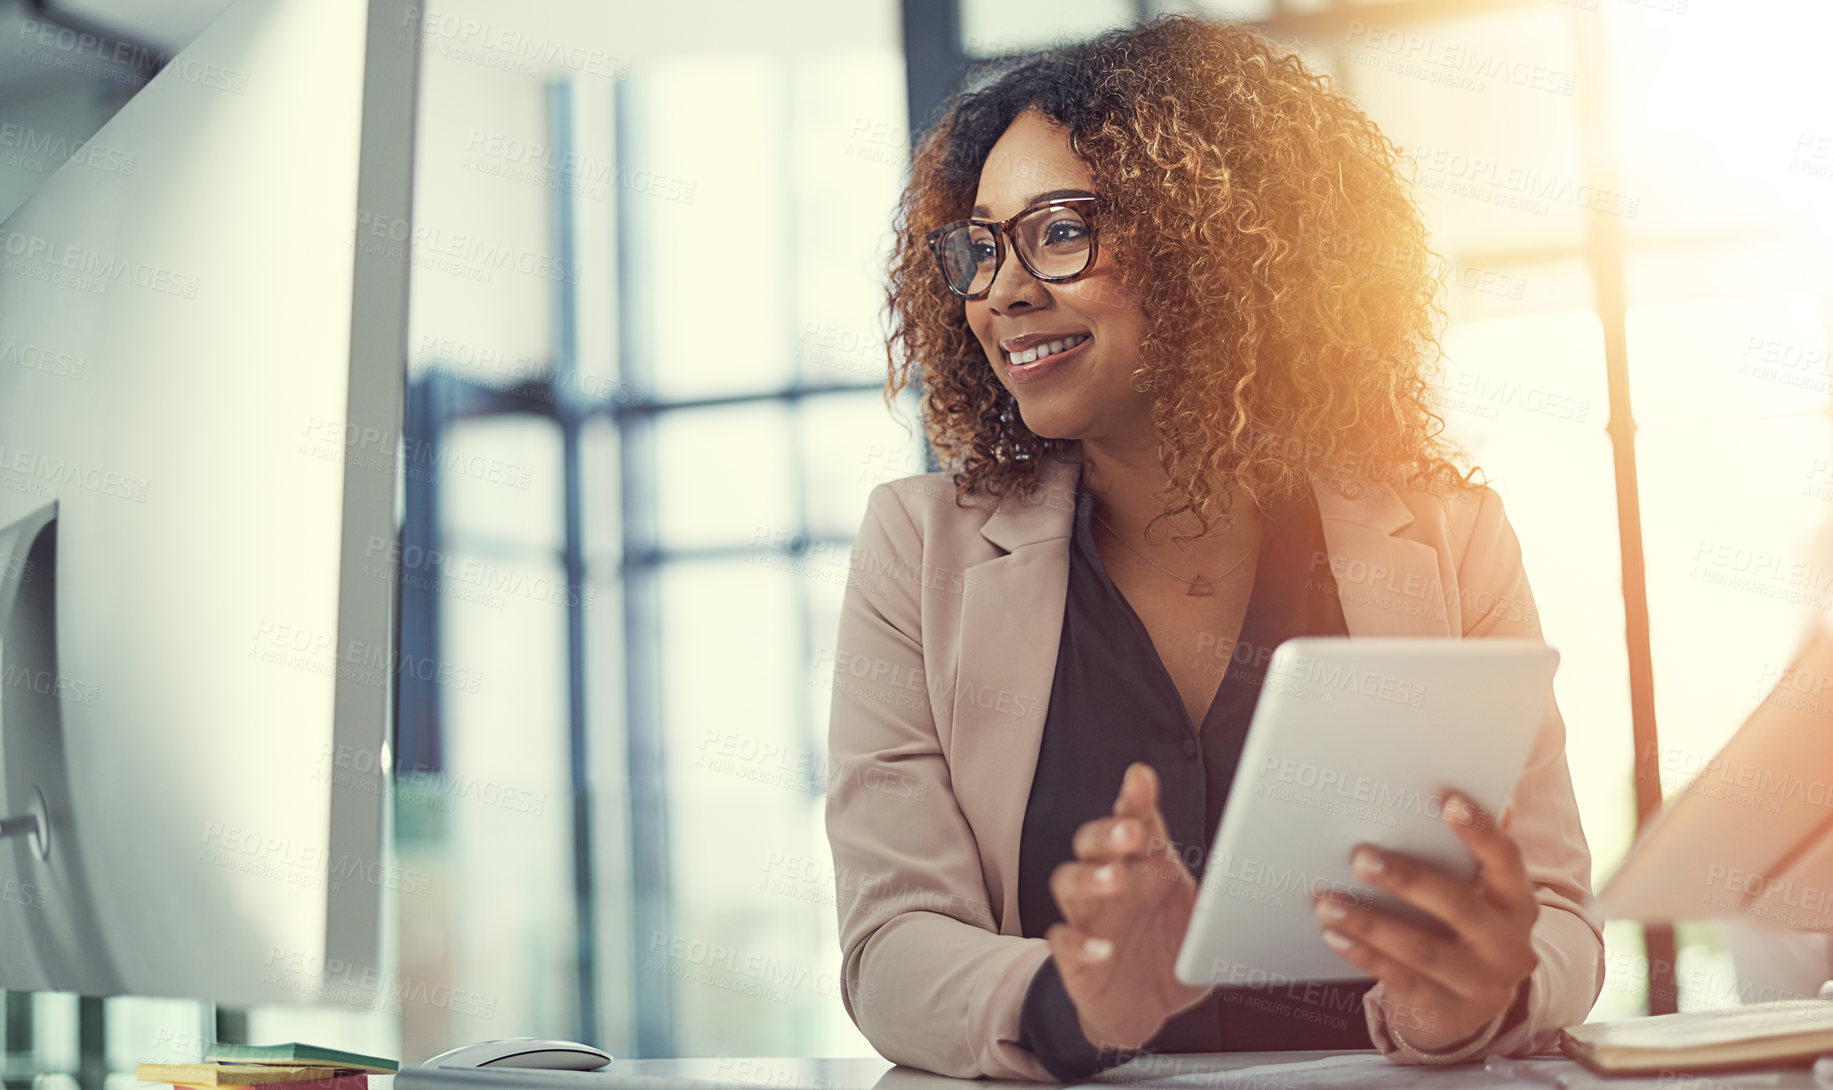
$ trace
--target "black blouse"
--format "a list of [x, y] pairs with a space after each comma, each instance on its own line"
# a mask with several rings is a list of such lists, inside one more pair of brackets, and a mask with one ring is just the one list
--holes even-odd
[[[1183, 702], [1143, 623], [1106, 572], [1091, 532], [1093, 497], [1079, 487], [1060, 646], [1035, 774], [1022, 827], [1018, 892], [1021, 929], [1025, 937], [1040, 937], [1062, 917], [1047, 884], [1056, 865], [1073, 859], [1072, 836], [1080, 824], [1109, 814], [1125, 770], [1135, 760], [1152, 764], [1161, 781], [1161, 808], [1178, 854], [1200, 881], [1272, 650], [1287, 638], [1303, 635], [1348, 635], [1329, 568], [1311, 563], [1326, 548], [1314, 497], [1308, 489], [1267, 515], [1250, 599], [1236, 643], [1203, 637], [1184, 654], [1200, 657], [1222, 675], [1200, 732], [1194, 730]], [[1153, 1052], [1371, 1048], [1361, 1000], [1370, 982], [1297, 982], [1271, 986], [1215, 988], [1202, 1003], [1170, 1020], [1144, 1048]], [[1067, 1082], [1124, 1061], [1129, 1056], [1097, 1051], [1082, 1034], [1053, 958], [1035, 976], [1023, 1004], [1020, 1040], [1054, 1076]]]

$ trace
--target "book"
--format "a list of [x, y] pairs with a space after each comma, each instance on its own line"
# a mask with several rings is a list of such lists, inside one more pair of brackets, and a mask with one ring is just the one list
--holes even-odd
[[207, 1062], [190, 1064], [141, 1063], [137, 1065], [136, 1076], [140, 1081], [172, 1084], [176, 1086], [212, 1088], [286, 1086], [291, 1090], [364, 1090], [369, 1073], [319, 1066], [228, 1064]]
[[1833, 1050], [1833, 1000], [1795, 999], [1744, 1005], [1738, 1007], [1569, 1026], [1560, 1032], [1560, 1050], [1594, 1071], [1607, 1075], [1654, 1074], [1665, 1072], [1721, 1071], [1739, 1068], [1809, 1066], [1822, 1054]]
[[205, 1054], [205, 1060], [255, 1064], [278, 1064], [344, 1068], [382, 1074], [394, 1074], [399, 1068], [398, 1061], [296, 1042], [275, 1045], [244, 1045], [212, 1043]]
[[[205, 1065], [167, 1065], [143, 1064], [136, 1076], [142, 1081], [167, 1081], [177, 1090], [274, 1090], [277, 1086], [288, 1090], [368, 1090], [369, 1073], [344, 1069], [315, 1068], [319, 1077], [306, 1081], [248, 1083], [234, 1082], [222, 1082], [208, 1083], [195, 1080], [220, 1076], [184, 1074], [184, 1069]], [[166, 1068], [164, 1075], [159, 1072], [160, 1068]]]

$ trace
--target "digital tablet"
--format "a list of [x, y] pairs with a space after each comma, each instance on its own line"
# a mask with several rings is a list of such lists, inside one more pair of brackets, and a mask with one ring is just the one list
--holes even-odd
[[1405, 918], [1422, 919], [1412, 907], [1357, 880], [1349, 863], [1359, 842], [1413, 855], [1463, 879], [1475, 875], [1476, 862], [1441, 816], [1444, 792], [1455, 787], [1499, 820], [1551, 701], [1558, 652], [1536, 639], [1303, 637], [1285, 641], [1272, 654], [1175, 969], [1185, 984], [1233, 986], [1279, 985], [1291, 981], [1368, 979], [1325, 944], [1311, 904], [1314, 891], [1336, 890]]

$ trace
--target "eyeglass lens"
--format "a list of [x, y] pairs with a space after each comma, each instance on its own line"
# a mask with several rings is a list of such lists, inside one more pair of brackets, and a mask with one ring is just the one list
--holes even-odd
[[[1091, 232], [1085, 219], [1070, 206], [1045, 207], [1013, 224], [1013, 235], [1022, 261], [1035, 276], [1054, 278], [1070, 277], [1086, 270], [1091, 252]], [[952, 289], [964, 295], [977, 294], [990, 286], [996, 274], [997, 249], [992, 227], [967, 223], [945, 234], [939, 246], [944, 272]]]

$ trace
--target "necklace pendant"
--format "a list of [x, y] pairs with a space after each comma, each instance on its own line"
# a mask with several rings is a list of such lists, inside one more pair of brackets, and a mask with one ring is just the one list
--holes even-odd
[[1215, 596], [1209, 580], [1200, 576], [1191, 583], [1187, 592], [1187, 596]]

